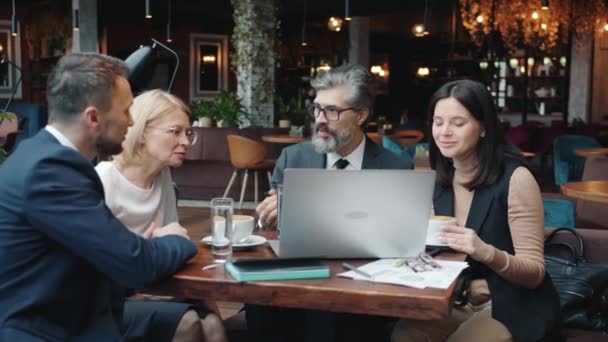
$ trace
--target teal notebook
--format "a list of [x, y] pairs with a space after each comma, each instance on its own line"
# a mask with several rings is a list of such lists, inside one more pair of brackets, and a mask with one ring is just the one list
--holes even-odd
[[299, 279], [322, 278], [329, 278], [331, 274], [329, 266], [326, 265], [315, 259], [273, 259], [265, 258], [263, 259], [242, 259], [226, 262], [225, 267], [226, 271], [237, 281], [274, 280]]

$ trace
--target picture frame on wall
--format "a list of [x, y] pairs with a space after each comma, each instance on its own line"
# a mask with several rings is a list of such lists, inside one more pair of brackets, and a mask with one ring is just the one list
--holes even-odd
[[193, 33], [190, 36], [190, 100], [213, 97], [223, 89], [227, 89], [228, 85], [228, 35]]
[[[19, 82], [22, 76], [20, 70], [13, 65], [14, 64], [21, 68], [21, 49], [20, 40], [21, 34], [14, 37], [11, 34], [11, 22], [8, 20], [0, 20], [0, 61], [3, 61], [0, 64], [0, 99], [8, 99], [14, 91], [15, 92], [14, 99], [22, 99], [22, 82]], [[19, 83], [16, 89], [14, 87]], [[19, 27], [17, 32], [20, 32]]]

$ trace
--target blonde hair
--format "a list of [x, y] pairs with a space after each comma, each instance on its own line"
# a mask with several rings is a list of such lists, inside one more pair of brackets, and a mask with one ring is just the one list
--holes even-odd
[[133, 99], [133, 103], [129, 110], [134, 122], [133, 126], [129, 127], [127, 134], [123, 143], [123, 151], [112, 159], [117, 163], [123, 166], [131, 162], [138, 157], [138, 153], [141, 139], [148, 124], [162, 117], [168, 116], [173, 114], [177, 111], [181, 111], [189, 117], [191, 116], [191, 111], [185, 103], [177, 97], [159, 89], [145, 91]]

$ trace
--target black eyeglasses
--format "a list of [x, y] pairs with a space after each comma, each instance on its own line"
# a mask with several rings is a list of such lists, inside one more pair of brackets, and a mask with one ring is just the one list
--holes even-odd
[[311, 116], [317, 119], [322, 112], [328, 121], [338, 121], [342, 112], [350, 110], [354, 110], [357, 108], [351, 107], [342, 109], [334, 106], [323, 107], [317, 104], [313, 104], [308, 107], [308, 111]]

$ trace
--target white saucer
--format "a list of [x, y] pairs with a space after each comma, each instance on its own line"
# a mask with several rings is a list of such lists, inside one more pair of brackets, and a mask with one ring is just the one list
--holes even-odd
[[[248, 240], [243, 243], [235, 243], [233, 244], [233, 248], [239, 248], [237, 249], [254, 247], [260, 245], [261, 245], [267, 242], [267, 240], [265, 237], [257, 235], [251, 235]], [[200, 241], [208, 245], [211, 245], [213, 237], [210, 235], [205, 237]]]
[[426, 241], [426, 246], [435, 247], [449, 247], [449, 244], [445, 243], [436, 242], [430, 241]]

